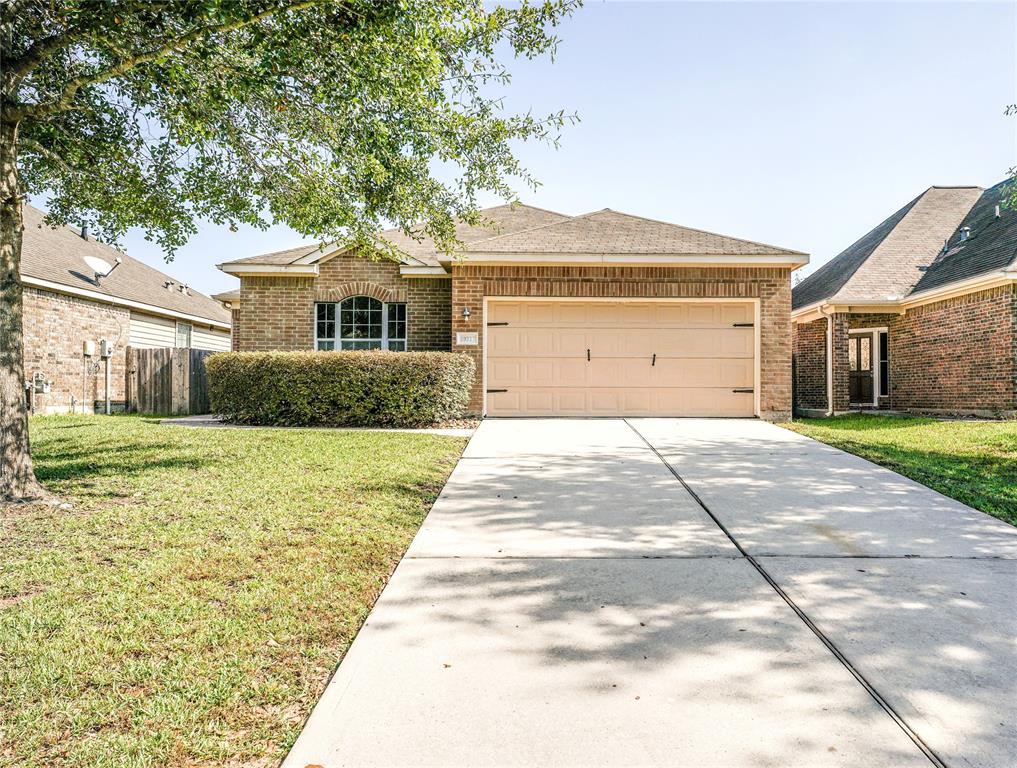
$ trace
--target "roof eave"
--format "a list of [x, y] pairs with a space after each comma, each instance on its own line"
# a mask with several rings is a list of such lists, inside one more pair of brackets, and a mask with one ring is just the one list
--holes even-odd
[[286, 264], [282, 265], [262, 264], [247, 262], [240, 263], [236, 262], [228, 262], [216, 265], [218, 269], [226, 273], [238, 276], [279, 276], [283, 275], [296, 277], [305, 276], [318, 276], [318, 264]]
[[439, 278], [446, 277], [451, 277], [450, 273], [444, 266], [418, 265], [400, 265], [400, 275], [404, 277], [435, 277]]
[[679, 254], [657, 253], [511, 253], [470, 251], [459, 256], [439, 254], [438, 259], [441, 264], [466, 263], [494, 264], [501, 263], [521, 265], [565, 264], [576, 265], [620, 265], [627, 266], [671, 264], [689, 266], [735, 265], [740, 266], [776, 266], [797, 268], [809, 263], [808, 254], [792, 252], [776, 254]]
[[1017, 271], [1012, 265], [1001, 270], [994, 270], [975, 276], [911, 294], [901, 301], [902, 305], [908, 309], [926, 304], [1005, 285], [1017, 283]]
[[49, 280], [21, 275], [22, 284], [59, 293], [86, 298], [99, 302], [134, 309], [150, 314], [189, 321], [217, 327], [223, 330], [231, 331], [231, 323], [202, 315], [179, 311], [142, 302], [126, 299], [96, 291], [75, 287]]

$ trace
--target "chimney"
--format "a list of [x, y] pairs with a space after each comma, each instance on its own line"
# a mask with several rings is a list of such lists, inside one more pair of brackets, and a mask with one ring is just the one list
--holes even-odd
[[998, 219], [1001, 217], [1000, 207], [1001, 206], [997, 204], [995, 207], [995, 218]]
[[80, 237], [85, 240], [89, 240], [88, 231], [88, 226], [85, 222], [80, 229]]

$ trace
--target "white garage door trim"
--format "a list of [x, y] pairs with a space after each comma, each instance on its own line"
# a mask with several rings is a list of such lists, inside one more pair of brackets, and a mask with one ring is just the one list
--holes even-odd
[[623, 303], [722, 303], [729, 304], [742, 303], [752, 305], [754, 326], [754, 379], [753, 384], [754, 416], [760, 417], [761, 389], [761, 315], [759, 298], [739, 298], [717, 297], [686, 298], [628, 297], [570, 297], [548, 296], [499, 296], [483, 298], [482, 313], [482, 332], [483, 336], [482, 369], [483, 414], [487, 416], [488, 352], [488, 307], [491, 302], [542, 302]]

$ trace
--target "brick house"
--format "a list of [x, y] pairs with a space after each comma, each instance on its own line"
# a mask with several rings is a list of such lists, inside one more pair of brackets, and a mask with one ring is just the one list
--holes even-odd
[[473, 356], [478, 371], [470, 411], [491, 416], [563, 416], [672, 415], [789, 417], [791, 403], [790, 273], [809, 259], [799, 252], [606, 210], [573, 217], [523, 204], [486, 209], [484, 227], [459, 226], [462, 253], [448, 255], [396, 230], [384, 233], [403, 253], [400, 261], [370, 260], [342, 246], [304, 247], [226, 262], [219, 268], [240, 278], [239, 291], [217, 295], [232, 306], [235, 351], [369, 349], [456, 351]]
[[[230, 349], [230, 314], [220, 303], [180, 283], [169, 276], [70, 227], [51, 228], [43, 223], [44, 212], [25, 204], [21, 278], [24, 289], [24, 359], [26, 380], [33, 383], [29, 399], [36, 413], [93, 412], [97, 401], [105, 400], [106, 362], [101, 356], [100, 341], [111, 342], [110, 398], [115, 407], [123, 408], [127, 347], [187, 347], [216, 350]], [[85, 257], [96, 258], [115, 268], [107, 276], [97, 278]], [[92, 354], [85, 356], [85, 343], [93, 345]]]
[[989, 189], [974, 187], [931, 187], [795, 287], [792, 293], [796, 410], [812, 415], [875, 408], [932, 413], [1013, 416], [1017, 409], [1017, 212], [999, 206], [1006, 181]]

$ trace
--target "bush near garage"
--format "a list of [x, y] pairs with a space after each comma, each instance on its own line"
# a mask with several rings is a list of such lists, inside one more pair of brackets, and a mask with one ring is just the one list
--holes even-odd
[[356, 426], [417, 427], [437, 424], [461, 417], [468, 404], [476, 366], [468, 355], [438, 352], [337, 351], [333, 352], [234, 352], [213, 354], [206, 361], [211, 411], [228, 423], [269, 426], [317, 426], [340, 427]]

